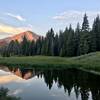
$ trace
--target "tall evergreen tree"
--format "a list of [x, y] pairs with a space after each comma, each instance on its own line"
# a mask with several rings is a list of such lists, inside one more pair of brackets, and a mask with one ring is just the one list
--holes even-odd
[[46, 54], [47, 49], [46, 51], [47, 48], [46, 46], [47, 42], [46, 44], [46, 38], [42, 37], [42, 44], [41, 51], [41, 55], [46, 55], [47, 53]]
[[96, 36], [95, 32], [91, 31], [90, 32], [91, 36], [90, 34], [91, 38], [90, 48], [90, 52], [95, 52], [97, 48], [96, 45], [97, 47], [96, 40]]
[[13, 56], [15, 51], [15, 47], [14, 49], [15, 45], [15, 41], [12, 40], [7, 47], [7, 50], [10, 56]]
[[28, 41], [26, 35], [25, 37], [24, 35], [23, 40], [21, 44], [21, 54], [25, 56], [29, 56], [30, 53], [29, 52], [30, 41]]
[[94, 21], [92, 31], [95, 36], [96, 40], [96, 50], [99, 51], [100, 51], [100, 19], [98, 15]]
[[75, 54], [74, 55], [75, 49], [75, 44], [74, 31], [71, 26], [70, 24], [69, 30], [69, 34], [67, 44], [66, 48], [67, 46], [67, 56], [74, 56]]
[[80, 39], [80, 34], [81, 36], [80, 32], [81, 34], [80, 24], [78, 23], [76, 28], [75, 31], [75, 56], [78, 56], [79, 55], [79, 51]]
[[64, 32], [60, 30], [59, 35], [59, 56], [63, 56], [61, 57], [65, 56], [65, 51], [67, 51], [63, 48], [65, 48], [64, 45], [64, 37], [65, 31], [67, 31], [67, 27], [66, 29]]
[[54, 56], [59, 56], [59, 39], [58, 34], [56, 34], [54, 40]]
[[39, 55], [41, 54], [42, 44], [42, 40], [40, 36], [36, 43], [36, 49], [35, 47], [36, 51], [36, 54]]
[[35, 46], [35, 42], [33, 41], [31, 41], [29, 48], [29, 55], [31, 56], [36, 55]]
[[86, 12], [83, 19], [82, 27], [82, 31], [85, 32], [87, 31], [88, 33], [89, 29], [89, 25], [88, 18], [86, 14]]
[[83, 19], [82, 28], [80, 39], [79, 51], [80, 55], [82, 54], [86, 54], [90, 52], [90, 41], [91, 43], [90, 38], [89, 27], [89, 23], [87, 17], [87, 15], [85, 14]]
[[20, 44], [16, 39], [14, 47], [14, 54], [20, 56], [21, 54], [21, 49]]
[[54, 32], [52, 28], [51, 29], [51, 30], [47, 32], [46, 37], [46, 55], [53, 56], [54, 56]]

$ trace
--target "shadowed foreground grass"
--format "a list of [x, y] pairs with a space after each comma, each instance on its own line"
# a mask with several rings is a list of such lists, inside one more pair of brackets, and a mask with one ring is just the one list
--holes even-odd
[[58, 67], [61, 68], [80, 68], [92, 70], [100, 71], [100, 52], [94, 52], [96, 53], [92, 53], [76, 57], [67, 58], [61, 57], [55, 57], [43, 56], [23, 57], [0, 57], [0, 65], [19, 66], [28, 67], [32, 66], [37, 67], [41, 67], [46, 68], [44, 67], [54, 68]]

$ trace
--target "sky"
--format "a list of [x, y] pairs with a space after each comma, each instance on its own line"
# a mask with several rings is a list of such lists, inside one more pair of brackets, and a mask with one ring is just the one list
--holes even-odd
[[29, 30], [30, 30], [40, 35], [44, 35], [45, 37], [46, 32], [52, 27], [54, 28], [55, 32], [58, 32], [60, 30], [64, 30], [67, 25], [68, 27], [71, 23], [74, 29], [78, 21], [81, 25], [82, 23], [82, 18], [84, 15], [84, 13], [87, 13], [90, 25], [91, 28], [94, 18], [98, 15], [96, 14], [100, 14], [100, 0], [1, 0], [0, 3], [0, 38], [4, 38], [10, 36]]

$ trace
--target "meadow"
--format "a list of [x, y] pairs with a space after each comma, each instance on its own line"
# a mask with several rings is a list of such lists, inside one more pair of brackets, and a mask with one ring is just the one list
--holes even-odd
[[81, 56], [75, 57], [60, 57], [44, 56], [31, 56], [27, 57], [29, 56], [25, 57], [27, 56], [19, 57], [0, 57], [0, 65], [15, 66], [19, 66], [28, 68], [29, 67], [34, 67], [49, 68], [71, 68], [86, 69], [91, 70], [100, 71], [100, 52], [93, 52], [95, 53], [86, 54]]

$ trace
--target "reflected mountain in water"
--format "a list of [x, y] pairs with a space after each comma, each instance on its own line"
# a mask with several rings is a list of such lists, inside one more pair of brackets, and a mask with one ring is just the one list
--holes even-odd
[[1, 67], [0, 68], [0, 69], [4, 70], [4, 71], [13, 73], [13, 74], [18, 76], [22, 78], [27, 80], [35, 76], [41, 72], [39, 70], [37, 73], [37, 70], [36, 72], [34, 68], [25, 68], [13, 67], [9, 67], [3, 66]]
[[36, 74], [33, 69], [27, 69], [15, 68], [9, 68], [10, 71], [16, 75], [24, 79], [26, 79], [26, 80], [31, 78]]
[[[75, 99], [72, 100], [100, 100], [100, 75], [96, 75], [88, 72], [80, 71], [82, 70], [72, 69], [59, 69], [61, 70], [57, 69], [38, 69], [34, 68], [30, 69], [18, 68], [14, 68], [10, 67], [12, 68], [8, 68], [8, 72], [9, 71], [15, 74], [20, 77], [22, 77], [22, 78], [27, 80], [30, 79], [32, 80], [33, 78], [31, 77], [37, 76], [39, 80], [40, 79], [43, 79], [45, 83], [51, 92], [51, 90], [55, 83], [56, 85], [59, 89], [63, 89], [64, 87], [64, 92], [69, 95], [67, 96], [70, 97], [73, 93], [73, 91], [76, 96]], [[73, 99], [69, 99], [67, 100], [71, 100]], [[80, 97], [81, 99], [78, 98]], [[61, 99], [64, 100], [66, 99]], [[41, 89], [40, 91], [42, 91]], [[48, 98], [50, 98], [49, 96]], [[7, 71], [7, 68], [6, 69]]]

